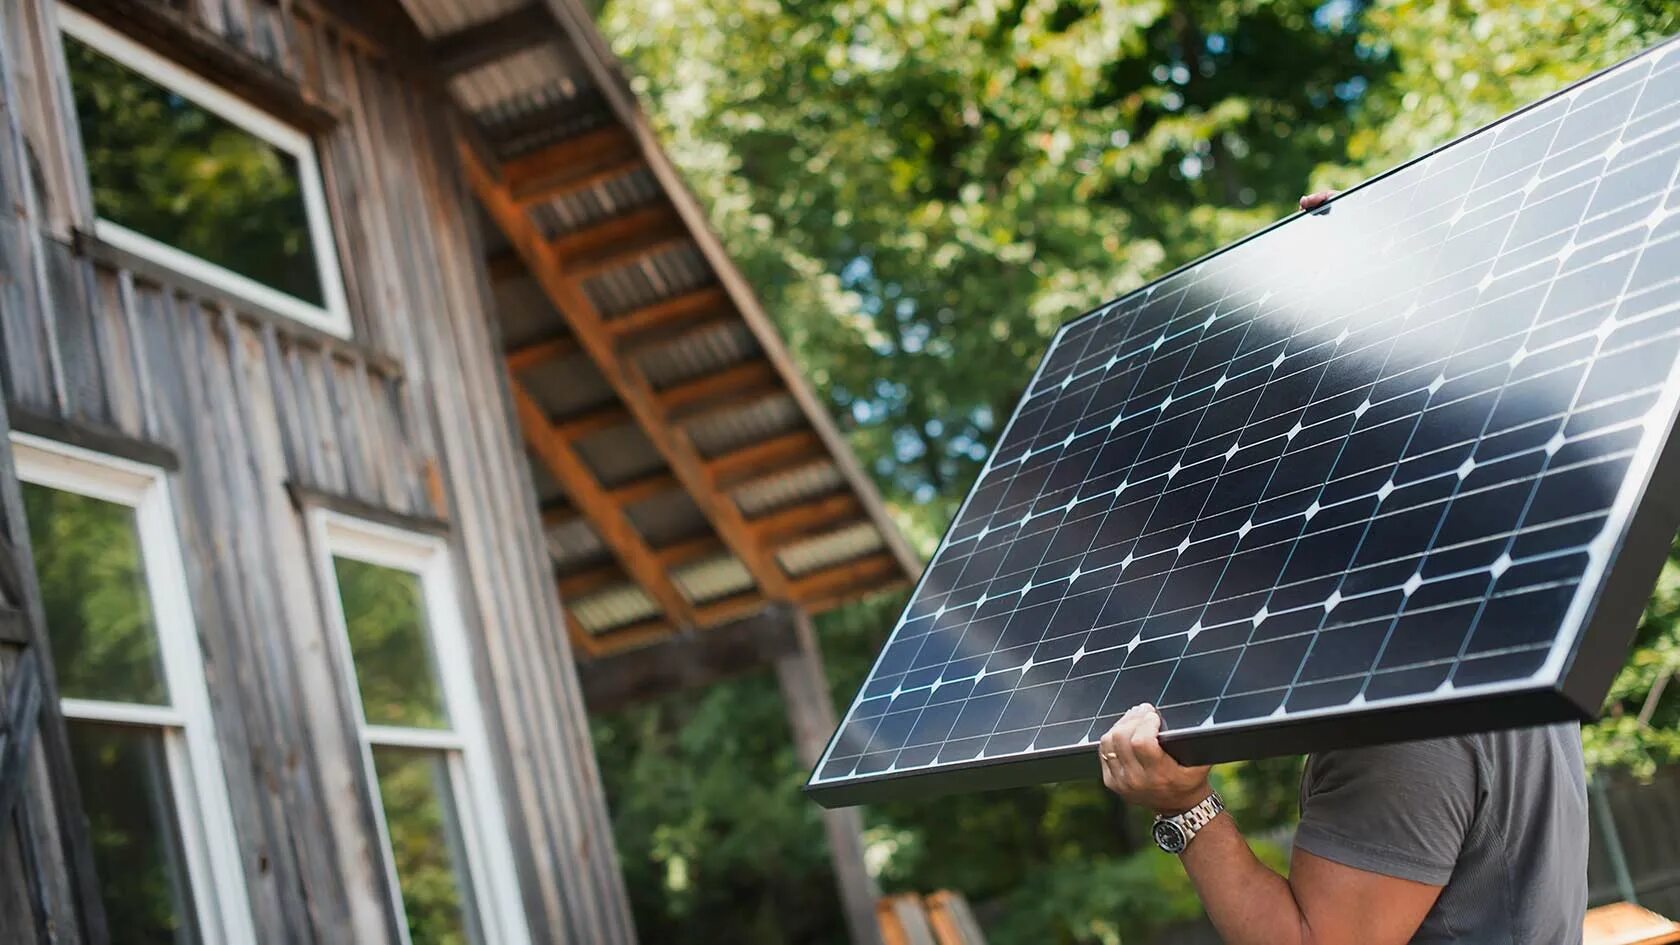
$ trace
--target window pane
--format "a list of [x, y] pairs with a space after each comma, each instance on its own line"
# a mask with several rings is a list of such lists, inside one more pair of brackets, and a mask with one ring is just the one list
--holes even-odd
[[72, 760], [82, 795], [105, 914], [113, 941], [141, 945], [174, 945], [200, 941], [194, 917], [189, 880], [166, 757], [163, 733], [155, 729], [71, 721], [67, 723]]
[[314, 305], [325, 304], [295, 156], [66, 35], [64, 47], [97, 215]]
[[367, 723], [432, 728], [448, 728], [448, 719], [431, 642], [419, 575], [347, 558], [333, 558], [359, 688]]
[[447, 753], [375, 746], [372, 754], [412, 945], [464, 945], [481, 941], [466, 866], [465, 848], [450, 784]]
[[24, 482], [22, 490], [59, 689], [61, 696], [158, 705], [168, 704], [156, 629], [146, 582], [134, 509], [123, 505]]

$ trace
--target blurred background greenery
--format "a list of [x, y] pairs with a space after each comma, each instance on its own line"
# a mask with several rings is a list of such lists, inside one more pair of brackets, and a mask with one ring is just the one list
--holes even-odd
[[[1290, 212], [1300, 193], [1355, 183], [1680, 30], [1680, 7], [1668, 0], [812, 0], [607, 0], [599, 15], [675, 157], [820, 392], [827, 397], [913, 542], [930, 552], [1059, 322]], [[775, 681], [767, 673], [597, 720], [595, 734], [639, 931], [646, 941], [840, 942], [844, 935], [816, 808], [797, 793], [806, 772], [794, 758]], [[1199, 910], [1177, 864], [1151, 851], [1142, 813], [1124, 810], [1093, 781], [868, 809], [869, 861], [887, 890], [959, 889], [971, 898], [994, 943], [1132, 943]], [[1584, 733], [1591, 764], [1643, 776], [1680, 759], [1680, 686], [1651, 692], [1680, 668], [1680, 553], [1672, 555], [1602, 721]], [[1256, 836], [1287, 829], [1295, 814], [1299, 758], [1224, 766], [1217, 777], [1240, 822]], [[888, 598], [829, 615], [819, 627], [837, 697], [851, 696], [903, 601]]]

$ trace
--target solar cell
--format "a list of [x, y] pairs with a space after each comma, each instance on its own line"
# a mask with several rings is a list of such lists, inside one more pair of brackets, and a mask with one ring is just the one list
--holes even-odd
[[1127, 707], [1147, 700], [1163, 711], [1166, 749], [1183, 762], [1208, 762], [1559, 720], [1597, 712], [1679, 521], [1673, 436], [1680, 377], [1680, 44], [1671, 41], [1351, 190], [1318, 211], [1282, 222], [1063, 326], [806, 787], [823, 804], [1095, 774], [1090, 746]]

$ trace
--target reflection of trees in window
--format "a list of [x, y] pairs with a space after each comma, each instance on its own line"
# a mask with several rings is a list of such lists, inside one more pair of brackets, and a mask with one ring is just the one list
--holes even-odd
[[133, 510], [126, 506], [25, 482], [22, 490], [60, 694], [66, 697], [160, 705], [168, 702]]
[[156, 730], [71, 720], [68, 724], [72, 760], [81, 789], [103, 907], [112, 942], [139, 945], [184, 945], [198, 941], [182, 844], [177, 825], [163, 737]]
[[[134, 508], [26, 481], [22, 492], [60, 694], [71, 698], [166, 707], [170, 704]], [[146, 725], [117, 725], [71, 717], [67, 722], [72, 763], [81, 789], [101, 898], [113, 941], [146, 945], [180, 945], [199, 941], [163, 730]]]
[[420, 580], [416, 574], [336, 556], [333, 560], [358, 684], [367, 723], [432, 728], [448, 728], [448, 721], [433, 655]]
[[67, 35], [64, 46], [97, 214], [106, 219], [315, 305], [325, 304], [295, 156], [129, 69]]
[[458, 829], [445, 756], [442, 752], [374, 747], [374, 762], [404, 908], [413, 945], [468, 945], [480, 937], [469, 932], [471, 920], [465, 877], [464, 845]]

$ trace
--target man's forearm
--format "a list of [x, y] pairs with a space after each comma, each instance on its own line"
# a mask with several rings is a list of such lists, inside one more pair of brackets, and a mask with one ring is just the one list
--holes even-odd
[[1310, 942], [1307, 925], [1288, 881], [1257, 859], [1230, 816], [1223, 813], [1198, 832], [1180, 859], [1198, 893], [1208, 915], [1226, 945], [1305, 945]]

